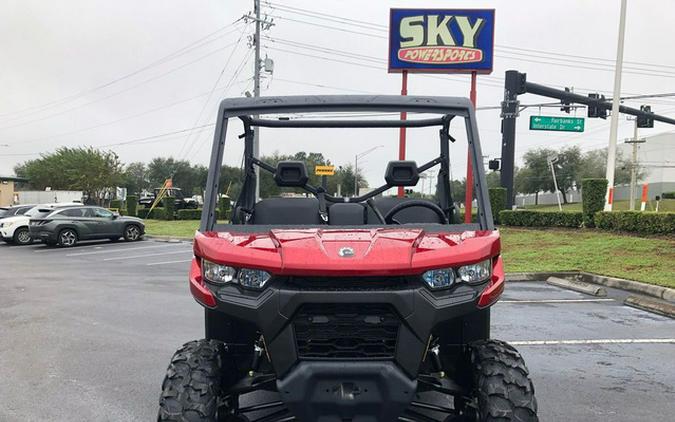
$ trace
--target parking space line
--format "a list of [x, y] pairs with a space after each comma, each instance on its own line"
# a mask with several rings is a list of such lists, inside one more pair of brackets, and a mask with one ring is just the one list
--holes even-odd
[[660, 339], [598, 339], [576, 340], [541, 340], [519, 341], [509, 341], [508, 343], [515, 346], [528, 346], [551, 345], [583, 345], [606, 344], [675, 344], [675, 338], [664, 338]]
[[169, 261], [159, 262], [147, 263], [146, 265], [148, 266], [161, 265], [179, 263], [185, 263], [190, 262], [193, 260], [191, 259], [187, 260], [183, 260]]
[[121, 257], [105, 258], [104, 261], [112, 261], [121, 260], [134, 259], [165, 255], [178, 254], [184, 254], [192, 251], [188, 250], [179, 250], [181, 251], [165, 252], [157, 253], [140, 255], [128, 256]]
[[[187, 244], [166, 244], [164, 245], [148, 246], [142, 247], [128, 248], [124, 248], [108, 250], [109, 249], [99, 251], [87, 252], [68, 254], [65, 256], [82, 256], [98, 254], [119, 252], [150, 249], [161, 248], [165, 248], [173, 246], [187, 246]], [[189, 245], [191, 249], [193, 245]]]
[[512, 304], [524, 304], [547, 303], [575, 303], [598, 302], [611, 302], [616, 300], [609, 298], [603, 298], [601, 299], [553, 299], [531, 300], [501, 300], [497, 303]]

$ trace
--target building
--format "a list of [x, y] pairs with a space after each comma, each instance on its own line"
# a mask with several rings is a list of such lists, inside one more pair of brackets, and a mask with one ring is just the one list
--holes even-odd
[[17, 201], [17, 196], [15, 190], [15, 182], [24, 182], [28, 180], [23, 178], [12, 176], [0, 176], [0, 206], [4, 207], [5, 206], [14, 205]]
[[[638, 181], [639, 186], [645, 184], [649, 184], [649, 199], [653, 200], [657, 195], [661, 195], [665, 192], [671, 192], [675, 191], [675, 132], [671, 131], [651, 136], [645, 138], [645, 142], [637, 144], [638, 148], [637, 160], [638, 166], [644, 173], [644, 177]], [[630, 159], [632, 156], [632, 144], [620, 143], [617, 148], [625, 159]], [[628, 199], [630, 195], [629, 186], [617, 188], [614, 195], [617, 200]], [[638, 188], [637, 193], [637, 198], [639, 202], [642, 189]]]

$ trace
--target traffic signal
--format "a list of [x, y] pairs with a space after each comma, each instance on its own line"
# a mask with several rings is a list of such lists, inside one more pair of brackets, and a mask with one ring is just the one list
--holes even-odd
[[[560, 110], [566, 112], [564, 113], [570, 114], [571, 109], [570, 105], [571, 105], [570, 101], [568, 100], [561, 99], [561, 105]], [[571, 91], [570, 88], [566, 87], [565, 88], [565, 92], [569, 92]]]
[[[637, 116], [637, 127], [640, 128], [653, 128], [654, 126], [654, 121], [653, 117], [649, 116], [644, 116], [640, 115], [642, 116]], [[646, 113], [651, 113], [651, 106], [645, 105], [640, 106], [640, 110]]]
[[[587, 117], [592, 118], [599, 118], [606, 119], [607, 115], [607, 109], [600, 107], [596, 104], [589, 104], [587, 110]], [[595, 93], [588, 93], [589, 98], [595, 100], [599, 102], [604, 102], [606, 96]]]

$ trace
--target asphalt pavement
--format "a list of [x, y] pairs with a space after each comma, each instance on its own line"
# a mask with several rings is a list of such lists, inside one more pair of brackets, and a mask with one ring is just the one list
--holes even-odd
[[[89, 242], [70, 249], [49, 248], [40, 244], [24, 247], [0, 245], [0, 421], [154, 421], [161, 382], [171, 354], [183, 343], [203, 336], [203, 312], [188, 293], [187, 270], [192, 253], [191, 244], [148, 241], [132, 243]], [[627, 307], [611, 297], [599, 299], [537, 282], [510, 282], [500, 303], [494, 306], [492, 314], [493, 337], [513, 342], [524, 356], [534, 382], [542, 421], [668, 421], [675, 412], [675, 320]]]

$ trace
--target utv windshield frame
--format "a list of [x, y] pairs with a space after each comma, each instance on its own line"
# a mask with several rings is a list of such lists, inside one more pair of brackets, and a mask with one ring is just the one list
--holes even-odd
[[[449, 143], [455, 139], [449, 134], [449, 125], [454, 117], [464, 117], [469, 152], [474, 174], [474, 191], [478, 204], [477, 225], [461, 225], [468, 229], [475, 228], [494, 231], [494, 226], [482, 160], [482, 155], [474, 109], [469, 99], [457, 97], [423, 96], [322, 95], [318, 96], [292, 96], [224, 99], [219, 106], [208, 174], [200, 226], [200, 232], [213, 231], [215, 227], [220, 175], [224, 152], [228, 122], [231, 117], [238, 117], [244, 124], [245, 132], [241, 137], [245, 137], [245, 177], [251, 184], [251, 177], [257, 177], [248, 170], [254, 165], [271, 172], [267, 165], [253, 156], [252, 143], [253, 129], [260, 127], [289, 128], [368, 128], [439, 127], [441, 153], [439, 157], [420, 166], [420, 171], [441, 164], [438, 181], [449, 179]], [[436, 114], [442, 117], [408, 120], [395, 120], [367, 119], [351, 120], [325, 119], [262, 119], [257, 116], [268, 114], [323, 113], [328, 112], [403, 112]], [[370, 194], [354, 198], [339, 198], [326, 195], [328, 202], [361, 202], [393, 186], [383, 185]], [[313, 194], [312, 185], [304, 188]], [[425, 226], [410, 224], [405, 227]], [[450, 191], [442, 193], [449, 198]], [[438, 184], [448, 186], [447, 182]]]

